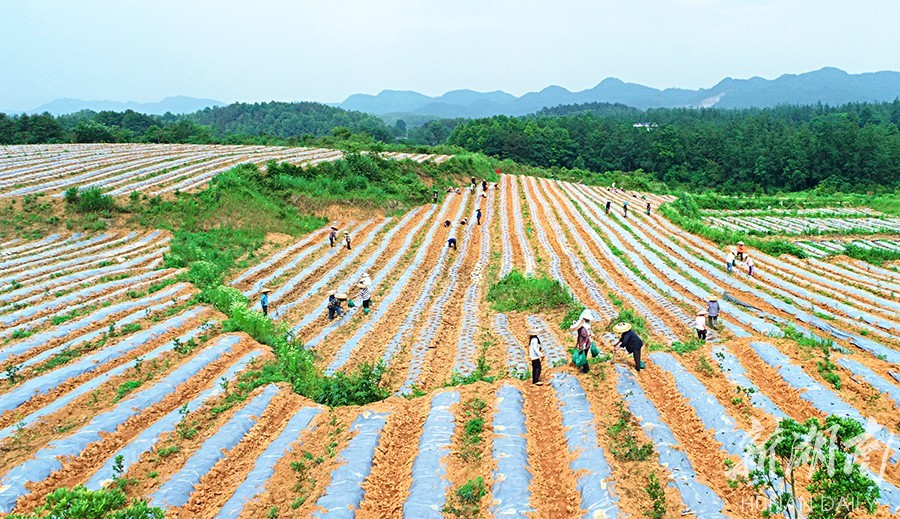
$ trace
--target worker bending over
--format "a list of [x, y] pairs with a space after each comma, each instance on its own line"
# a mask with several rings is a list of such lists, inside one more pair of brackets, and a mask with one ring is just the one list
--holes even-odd
[[619, 340], [614, 347], [619, 347], [624, 348], [627, 352], [632, 354], [635, 364], [635, 368], [638, 372], [645, 368], [645, 364], [641, 361], [641, 351], [643, 343], [639, 336], [633, 331], [631, 323], [621, 322], [612, 327], [614, 332], [621, 335]]

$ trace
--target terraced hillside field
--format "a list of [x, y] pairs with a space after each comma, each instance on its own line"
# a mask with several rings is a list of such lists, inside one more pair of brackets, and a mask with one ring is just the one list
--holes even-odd
[[[54, 488], [83, 484], [95, 490], [116, 477], [130, 497], [145, 497], [174, 517], [638, 517], [657, 506], [662, 517], [760, 517], [757, 495], [737, 479], [749, 460], [744, 448], [767, 438], [781, 418], [848, 416], [867, 424], [868, 438], [859, 459], [880, 485], [877, 518], [900, 514], [900, 275], [894, 267], [865, 268], [853, 260], [776, 258], [751, 250], [758, 271], [751, 278], [743, 268], [726, 273], [723, 250], [655, 215], [663, 197], [505, 174], [484, 196], [466, 191], [397, 216], [338, 222], [352, 234], [352, 248], [329, 246], [324, 229], [292, 242], [271, 240], [269, 256], [227, 281], [258, 305], [261, 289], [269, 287], [270, 318], [288, 324], [327, 374], [347, 372], [364, 362], [385, 362], [392, 398], [363, 407], [324, 408], [294, 393], [286, 383], [262, 386], [242, 400], [232, 399], [242, 379], [274, 354], [244, 334], [222, 330], [223, 314], [189, 300], [196, 290], [160, 265], [168, 237], [162, 232], [113, 232], [95, 236], [55, 235], [36, 241], [7, 241], [0, 259], [0, 512], [34, 510]], [[632, 313], [646, 322], [645, 370], [637, 373], [623, 354], [592, 364], [590, 374], [580, 374], [568, 361], [574, 338], [560, 327], [564, 313], [496, 312], [487, 300], [488, 287], [513, 270], [556, 279], [600, 318], [594, 331], [608, 339], [607, 324]], [[373, 309], [367, 315], [357, 306], [335, 321], [326, 320], [326, 291], [347, 291], [367, 271], [373, 280]], [[710, 293], [720, 296], [723, 320], [704, 345], [692, 342], [694, 317]], [[527, 327], [538, 326], [547, 356], [543, 387], [530, 384]], [[651, 475], [662, 483], [655, 496], [647, 492]], [[474, 373], [480, 382], [456, 384]], [[458, 240], [457, 250], [446, 247], [451, 236]]]
[[[217, 174], [243, 163], [253, 163], [261, 166], [270, 161], [287, 162], [306, 166], [339, 159], [344, 155], [339, 150], [262, 146], [208, 145], [106, 144], [59, 144], [55, 145], [38, 145], [4, 146], [0, 152], [0, 197], [14, 197], [43, 192], [61, 197], [66, 189], [97, 187], [112, 195], [121, 195], [137, 191], [151, 195], [202, 188]], [[422, 154], [387, 153], [392, 158], [413, 160], [418, 162], [431, 161], [439, 163], [450, 158], [445, 155], [435, 156]]]

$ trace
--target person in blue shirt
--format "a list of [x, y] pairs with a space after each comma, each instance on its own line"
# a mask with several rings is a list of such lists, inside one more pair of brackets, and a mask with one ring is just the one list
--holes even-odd
[[271, 291], [270, 289], [266, 288], [262, 290], [262, 294], [260, 302], [263, 314], [267, 316], [268, 307], [269, 301], [268, 295]]

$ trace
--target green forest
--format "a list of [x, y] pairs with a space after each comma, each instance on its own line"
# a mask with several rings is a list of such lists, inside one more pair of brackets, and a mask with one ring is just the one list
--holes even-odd
[[208, 108], [191, 114], [154, 116], [142, 114], [130, 110], [123, 112], [85, 110], [72, 114], [55, 117], [49, 114], [12, 116], [0, 114], [0, 144], [13, 144], [115, 142], [168, 143], [283, 144], [300, 144], [325, 136], [345, 134], [367, 135], [377, 142], [392, 142], [402, 130], [389, 126], [378, 117], [358, 112], [352, 112], [317, 103], [296, 103], [272, 102], [255, 104], [237, 103], [222, 107]]
[[615, 105], [591, 105], [559, 107], [526, 118], [496, 117], [469, 121], [456, 126], [447, 140], [449, 144], [534, 166], [595, 171], [646, 171], [670, 186], [727, 193], [747, 193], [775, 191], [797, 191], [820, 187], [844, 191], [866, 191], [900, 186], [900, 101], [878, 104], [850, 104], [838, 107], [818, 106], [788, 106], [755, 110], [692, 109], [656, 109], [641, 111]]
[[424, 151], [426, 146], [447, 145], [528, 166], [543, 168], [560, 177], [590, 180], [605, 172], [624, 172], [667, 185], [669, 189], [710, 190], [724, 194], [794, 192], [816, 188], [838, 192], [887, 192], [900, 186], [900, 99], [890, 103], [858, 103], [842, 105], [782, 106], [764, 109], [638, 109], [619, 104], [596, 103], [553, 107], [525, 117], [498, 116], [480, 119], [437, 119], [411, 128], [400, 118], [390, 125], [375, 116], [315, 103], [237, 103], [184, 115], [151, 116], [133, 112], [82, 112], [56, 117], [49, 114], [12, 116], [0, 114], [0, 144], [80, 142], [209, 143], [341, 146], [351, 141], [359, 148], [376, 148], [384, 144]]

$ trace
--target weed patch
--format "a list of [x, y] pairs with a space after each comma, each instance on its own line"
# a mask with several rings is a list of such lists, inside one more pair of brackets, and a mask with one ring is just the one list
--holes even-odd
[[608, 427], [607, 431], [613, 442], [610, 452], [618, 459], [625, 461], [646, 461], [653, 453], [653, 444], [650, 442], [640, 444], [635, 436], [634, 429], [636, 427], [634, 417], [626, 408], [623, 402], [620, 400], [614, 402], [618, 415], [617, 421], [612, 425]]

